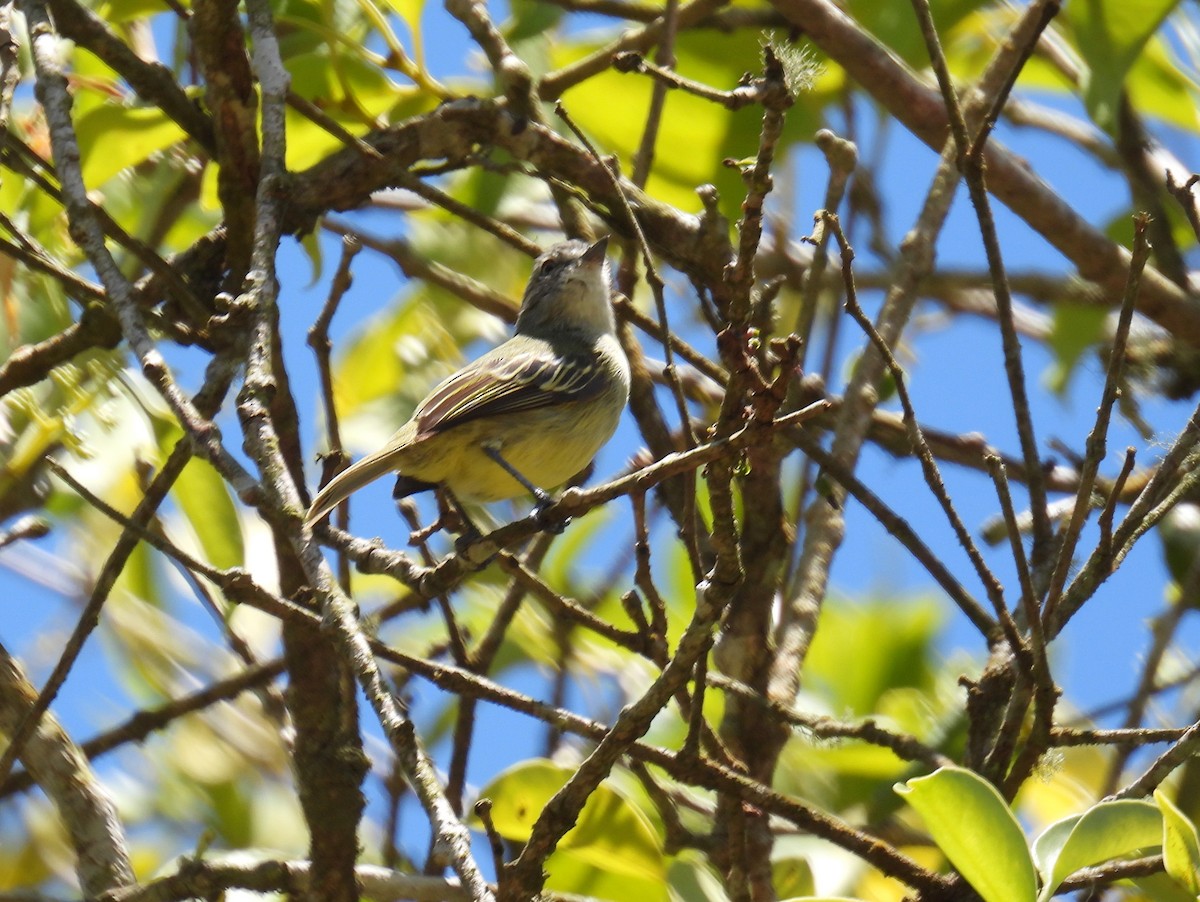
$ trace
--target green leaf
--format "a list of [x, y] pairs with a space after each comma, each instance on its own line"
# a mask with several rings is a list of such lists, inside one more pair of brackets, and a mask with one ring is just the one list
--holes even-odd
[[1049, 346], [1056, 360], [1044, 376], [1050, 390], [1062, 396], [1068, 387], [1070, 378], [1083, 354], [1100, 340], [1108, 312], [1101, 307], [1081, 304], [1061, 303], [1054, 306], [1053, 323], [1049, 339]]
[[510, 4], [512, 17], [506, 26], [505, 31], [510, 44], [543, 35], [557, 26], [563, 17], [563, 10], [556, 5], [532, 0], [513, 0]]
[[1121, 857], [1138, 849], [1159, 845], [1162, 834], [1162, 817], [1155, 805], [1134, 799], [1099, 803], [1082, 815], [1069, 817], [1050, 825], [1034, 842], [1034, 856], [1044, 881], [1039, 900], [1048, 900], [1062, 881], [1079, 869]]
[[[928, 50], [920, 31], [918, 21], [909, 3], [882, 3], [877, 0], [854, 0], [848, 5], [851, 14], [890, 49], [911, 65], [919, 67], [927, 66], [929, 61]], [[949, 32], [970, 12], [986, 5], [982, 0], [931, 0], [930, 10], [943, 44], [949, 43]]]
[[1141, 902], [1146, 899], [1150, 902], [1196, 902], [1197, 897], [1195, 893], [1189, 893], [1165, 873], [1157, 873], [1146, 877], [1134, 878], [1130, 881], [1137, 889], [1137, 893], [1131, 893], [1126, 897]]
[[[384, 405], [394, 408], [381, 437], [405, 420], [424, 392], [462, 362], [457, 343], [435, 306], [418, 296], [396, 307], [385, 306], [342, 345], [334, 367], [335, 402], [342, 418], [359, 416], [365, 405]], [[372, 409], [369, 413], [371, 420], [379, 418], [380, 411]], [[363, 447], [370, 447], [381, 436], [373, 436]]]
[[1016, 818], [995, 787], [971, 771], [957, 767], [944, 767], [925, 777], [915, 778], [894, 787], [922, 816], [934, 841], [958, 871], [987, 902], [1033, 902], [1036, 898], [1036, 879], [1033, 862]]
[[[418, 112], [432, 107], [435, 101], [414, 88], [397, 85], [372, 61], [350, 53], [339, 53], [327, 46], [321, 46], [309, 52], [295, 54], [286, 61], [293, 80], [293, 90], [315, 104], [332, 120], [352, 134], [360, 133], [377, 124], [378, 119], [400, 100], [416, 100]], [[287, 113], [288, 146], [287, 159], [289, 169], [300, 170], [309, 167], [344, 146], [342, 139], [289, 106]]]
[[1179, 0], [1078, 0], [1067, 5], [1063, 15], [1073, 24], [1078, 47], [1089, 67], [1084, 84], [1084, 100], [1093, 121], [1112, 134], [1116, 131], [1118, 107], [1126, 76], [1145, 45]]
[[1162, 814], [1163, 826], [1162, 843], [1165, 872], [1189, 892], [1200, 898], [1200, 840], [1196, 827], [1170, 799], [1160, 790], [1155, 790], [1154, 797]]
[[421, 20], [425, 5], [424, 0], [382, 0], [382, 4], [395, 13], [404, 21], [412, 36], [419, 33]]
[[[930, 652], [941, 619], [936, 605], [929, 599], [898, 605], [893, 597], [879, 602], [858, 604], [841, 602], [827, 605], [822, 614], [822, 624], [815, 637], [805, 665], [805, 678], [828, 692], [835, 710], [848, 710], [857, 716], [872, 713], [884, 693], [899, 687], [929, 688], [932, 680]], [[873, 654], [860, 657], [854, 668], [845, 668], [845, 648], [871, 648]]]
[[[615, 789], [604, 783], [588, 798], [574, 827], [566, 833], [547, 863], [548, 886], [562, 891], [620, 899], [666, 899], [666, 864], [658, 839], [644, 815]], [[519, 763], [498, 776], [479, 795], [492, 801], [492, 820], [499, 835], [519, 843], [528, 840], [533, 826], [546, 804], [567, 782], [575, 771], [542, 758]]]
[[[149, 16], [163, 12], [163, 6], [159, 0], [105, 0], [95, 8], [96, 15], [105, 20], [110, 26]], [[183, 5], [190, 6], [190, 2]]]
[[1156, 34], [1146, 45], [1126, 76], [1125, 86], [1132, 104], [1141, 114], [1155, 117], [1194, 133], [1200, 129], [1200, 120], [1196, 100], [1196, 85], [1176, 60], [1172, 58], [1168, 43], [1160, 36]]
[[1033, 842], [1031, 849], [1036, 868], [1044, 881], [1053, 870], [1056, 861], [1072, 830], [1082, 817], [1082, 815], [1073, 815], [1050, 824]]
[[711, 866], [703, 856], [692, 850], [685, 849], [670, 862], [668, 880], [672, 893], [672, 898], [689, 902], [727, 902], [728, 896], [721, 881], [715, 874]]
[[200, 458], [193, 458], [182, 471], [176, 483], [173, 494], [181, 510], [187, 518], [210, 564], [221, 569], [243, 566], [244, 552], [241, 526], [226, 483], [210, 463]]
[[312, 273], [309, 283], [310, 287], [318, 281], [323, 271], [323, 256], [322, 245], [316, 232], [309, 232], [299, 238], [300, 245], [312, 268]]
[[[718, 188], [724, 214], [736, 218], [746, 189], [738, 172], [720, 164], [726, 158], [740, 159], [756, 154], [762, 112], [750, 106], [733, 112], [687, 92], [671, 91], [667, 95], [659, 128], [654, 165], [647, 184], [647, 193], [686, 212], [699, 212], [701, 207], [695, 188], [709, 182]], [[582, 129], [589, 134], [603, 151], [618, 154], [625, 170], [640, 145], [653, 86], [650, 78], [610, 69], [566, 89], [562, 100]], [[688, 31], [680, 33], [675, 47], [679, 74], [721, 90], [732, 90], [746, 71], [761, 72], [762, 60], [759, 34], [743, 31], [732, 34]], [[801, 94], [788, 112], [778, 155], [797, 140], [809, 140], [819, 126], [820, 109], [833, 97], [833, 82], [839, 77], [827, 69], [828, 76], [818, 79], [818, 87]], [[562, 42], [551, 47], [551, 66], [558, 68], [575, 62], [599, 48], [596, 42]]]
[[799, 857], [789, 857], [772, 860], [772, 878], [776, 896], [796, 899], [815, 892], [815, 883], [813, 873], [807, 859]]
[[184, 131], [158, 108], [127, 107], [112, 102], [91, 108], [75, 120], [82, 161], [82, 170], [85, 182], [90, 189], [99, 186], [123, 170], [144, 161], [152, 154], [175, 144], [184, 138]]

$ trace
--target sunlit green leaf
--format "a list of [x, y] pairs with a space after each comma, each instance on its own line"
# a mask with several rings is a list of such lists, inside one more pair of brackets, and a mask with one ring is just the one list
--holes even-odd
[[[420, 385], [414, 385], [423, 369], [439, 358], [457, 352], [455, 341], [428, 305], [418, 300], [391, 310], [386, 309], [366, 323], [366, 328], [341, 344], [342, 352], [335, 362], [334, 377], [335, 402], [342, 417], [354, 416], [362, 406], [375, 401], [392, 402], [399, 387], [407, 389], [410, 405], [414, 405], [443, 373], [429, 373]], [[411, 411], [403, 410], [392, 415], [390, 424], [382, 426], [383, 436], [402, 423]], [[423, 335], [425, 340], [417, 340], [416, 335]], [[375, 441], [367, 441], [366, 445], [373, 446]]]
[[[938, 607], [930, 600], [908, 601], [899, 605], [894, 598], [870, 603], [838, 602], [826, 605], [823, 611], [821, 628], [817, 633], [805, 663], [805, 677], [828, 691], [839, 709], [862, 715], [872, 712], [883, 692], [899, 687], [928, 687], [931, 676], [928, 653], [939, 623]], [[845, 667], [845, 648], [871, 648], [873, 654], [860, 656], [853, 668]]]
[[806, 858], [789, 857], [772, 860], [772, 875], [775, 892], [779, 897], [800, 897], [815, 892], [815, 882], [811, 867]]
[[[97, 15], [110, 23], [121, 23], [155, 14], [160, 14], [164, 12], [163, 4], [154, 0], [104, 0], [94, 8]], [[190, 2], [185, 1], [180, 5], [185, 8], [190, 6]]]
[[227, 485], [212, 465], [203, 459], [194, 457], [185, 467], [175, 485], [174, 496], [201, 545], [209, 563], [221, 569], [243, 566], [244, 556], [241, 526]]
[[[928, 51], [911, 3], [882, 3], [875, 0], [851, 0], [847, 6], [852, 15], [891, 50], [911, 65], [922, 68], [928, 64]], [[930, 9], [941, 40], [946, 43], [950, 30], [963, 18], [975, 9], [985, 5], [985, 0], [932, 0]]]
[[590, 515], [573, 521], [561, 539], [554, 544], [542, 567], [542, 574], [546, 583], [557, 590], [571, 594], [588, 581], [582, 566], [588, 559], [588, 546], [594, 542], [602, 531], [612, 523], [612, 510], [598, 509], [599, 516]]
[[[149, 107], [129, 107], [114, 103], [107, 103], [89, 110], [76, 119], [76, 129], [83, 165], [84, 181], [90, 187], [99, 186], [119, 172], [145, 160], [152, 154], [177, 143], [184, 138], [184, 131], [160, 109]], [[116, 147], [121, 148], [119, 153], [113, 152]]]
[[1162, 839], [1164, 866], [1166, 873], [1189, 892], [1200, 898], [1200, 837], [1195, 826], [1171, 800], [1160, 790], [1155, 790], [1154, 797], [1163, 818], [1163, 832]]
[[995, 787], [971, 771], [957, 767], [943, 767], [928, 776], [913, 779], [894, 787], [921, 815], [932, 838], [963, 877], [988, 902], [1034, 902], [1038, 890], [1033, 862], [1016, 818]]
[[314, 231], [300, 237], [299, 242], [312, 268], [312, 274], [309, 285], [314, 285], [320, 278], [324, 261], [323, 248], [318, 236]]
[[1120, 857], [1139, 849], [1160, 844], [1162, 835], [1162, 817], [1155, 805], [1131, 799], [1100, 803], [1079, 816], [1070, 817], [1051, 825], [1035, 841], [1033, 849], [1038, 868], [1044, 878], [1040, 900], [1048, 900], [1060, 883], [1076, 870]]
[[1061, 396], [1067, 391], [1070, 378], [1083, 354], [1100, 340], [1109, 311], [1099, 306], [1061, 303], [1054, 306], [1053, 323], [1048, 344], [1056, 360], [1046, 373], [1047, 383], [1052, 390]]
[[[382, 118], [392, 118], [392, 111], [399, 105], [408, 106], [410, 115], [431, 108], [437, 101], [415, 88], [396, 85], [378, 65], [354, 56], [342, 56], [337, 67], [331, 65], [329, 49], [322, 47], [311, 53], [298, 54], [289, 61], [289, 70], [293, 76], [293, 90], [319, 107], [326, 116], [352, 135], [360, 135], [378, 124]], [[290, 168], [301, 170], [313, 165], [331, 153], [346, 146], [346, 142], [322, 124], [289, 107], [287, 111], [288, 145], [288, 163]]]
[[[666, 899], [665, 877], [666, 866], [658, 840], [643, 815], [618, 792], [606, 784], [600, 786], [587, 800], [575, 825], [563, 838], [546, 865], [552, 879], [547, 883], [565, 891], [595, 895], [601, 886], [641, 887], [640, 892], [650, 892], [648, 896], [625, 896], [620, 898]], [[545, 760], [529, 760], [508, 769], [480, 791], [480, 797], [492, 801], [492, 819], [498, 833], [508, 839], [519, 842], [527, 840], [535, 822], [549, 800], [567, 783], [574, 771]]]
[[1084, 87], [1084, 99], [1089, 112], [1095, 122], [1110, 133], [1116, 130], [1118, 116], [1118, 104], [1126, 75], [1144, 46], [1179, 0], [1140, 0], [1134, 4], [1126, 0], [1077, 0], [1065, 6], [1063, 15], [1073, 25], [1077, 44], [1088, 66]]
[[[688, 212], [697, 212], [702, 208], [694, 190], [702, 184], [713, 183], [721, 194], [723, 211], [731, 220], [737, 217], [745, 190], [739, 173], [720, 164], [726, 158], [740, 159], [756, 154], [762, 111], [750, 106], [734, 112], [683, 91], [668, 92], [658, 132], [656, 160], [646, 187], [651, 194]], [[652, 89], [650, 78], [609, 69], [568, 89], [562, 103], [604, 152], [617, 153], [626, 171], [643, 138], [643, 124]], [[746, 68], [762, 65], [758, 36], [744, 31], [730, 35], [688, 32], [679, 35], [676, 46], [677, 68], [686, 77], [723, 91], [733, 90]], [[810, 140], [818, 125], [817, 115], [838, 75], [831, 74], [813, 90], [800, 96], [787, 115], [784, 138], [777, 152], [796, 140]], [[554, 47], [553, 65], [564, 66], [597, 49], [596, 43], [564, 44]]]
[[1196, 902], [1197, 894], [1189, 892], [1183, 888], [1172, 878], [1166, 874], [1161, 872], [1144, 877], [1133, 878], [1130, 882], [1137, 888], [1138, 892], [1136, 896], [1130, 895], [1139, 902], [1146, 900], [1150, 902]]
[[425, 7], [425, 0], [382, 0], [382, 4], [395, 13], [405, 22], [410, 31], [410, 36], [419, 33], [421, 16]]
[[1126, 76], [1125, 87], [1133, 105], [1141, 114], [1154, 117], [1194, 133], [1200, 129], [1200, 111], [1197, 104], [1197, 85], [1171, 56], [1168, 44], [1161, 35], [1155, 35], [1147, 43]]
[[728, 896], [723, 885], [709, 864], [696, 852], [684, 849], [680, 854], [672, 857], [669, 868], [668, 879], [675, 899], [687, 900], [687, 902], [727, 902]]

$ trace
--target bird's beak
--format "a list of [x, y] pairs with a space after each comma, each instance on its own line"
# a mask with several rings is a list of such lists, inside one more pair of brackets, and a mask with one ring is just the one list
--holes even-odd
[[608, 236], [604, 236], [594, 243], [585, 251], [580, 259], [583, 263], [593, 265], [600, 265], [604, 262], [607, 250]]

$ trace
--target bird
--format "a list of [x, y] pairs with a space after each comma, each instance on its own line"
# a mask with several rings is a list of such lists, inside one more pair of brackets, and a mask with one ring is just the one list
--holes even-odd
[[583, 471], [615, 431], [630, 394], [629, 362], [617, 339], [604, 237], [592, 243], [573, 239], [553, 245], [537, 258], [522, 300], [513, 336], [439, 383], [381, 448], [352, 464], [320, 490], [305, 515], [305, 525], [315, 525], [352, 493], [394, 470], [397, 474], [395, 499], [442, 486], [460, 503], [487, 503], [530, 494], [541, 509], [551, 500], [547, 492]]

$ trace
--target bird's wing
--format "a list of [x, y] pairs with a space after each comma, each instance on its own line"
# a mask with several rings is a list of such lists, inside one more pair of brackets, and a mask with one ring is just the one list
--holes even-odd
[[418, 436], [427, 436], [479, 418], [503, 415], [592, 399], [604, 390], [607, 380], [601, 367], [588, 356], [572, 355], [558, 357], [547, 348], [543, 353], [522, 352], [510, 357], [484, 357], [455, 374], [435, 388], [414, 413]]

